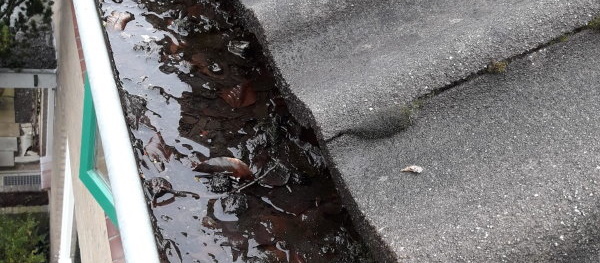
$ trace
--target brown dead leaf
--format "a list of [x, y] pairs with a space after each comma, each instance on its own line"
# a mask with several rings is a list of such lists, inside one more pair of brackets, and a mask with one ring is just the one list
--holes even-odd
[[204, 75], [214, 78], [219, 79], [225, 79], [228, 75], [221, 71], [226, 71], [226, 69], [218, 67], [222, 70], [218, 72], [210, 70], [213, 69], [215, 64], [206, 54], [202, 53], [197, 53], [192, 55], [189, 63], [193, 65], [197, 71]]
[[234, 177], [245, 180], [251, 180], [253, 177], [253, 175], [249, 168], [247, 164], [240, 160], [235, 158], [225, 157], [215, 157], [201, 163], [197, 165], [194, 169], [194, 171], [207, 173], [228, 172], [232, 173]]
[[144, 148], [144, 152], [145, 150], [147, 156], [153, 161], [161, 161], [163, 162], [168, 161], [173, 153], [172, 149], [166, 145], [160, 133], [156, 133], [149, 141], [147, 145]]
[[201, 53], [197, 53], [193, 55], [192, 55], [190, 63], [195, 66], [199, 68], [204, 68], [208, 67], [209, 63], [208, 62], [205, 54]]
[[423, 171], [423, 168], [419, 166], [413, 165], [409, 166], [408, 166], [401, 170], [401, 172], [410, 172], [419, 174], [420, 173]]
[[172, 42], [169, 46], [170, 55], [171, 54], [177, 53], [177, 52], [179, 48], [179, 46], [177, 44], [173, 43]]
[[215, 108], [217, 109], [209, 108], [205, 108], [200, 111], [203, 116], [211, 117], [215, 118], [234, 119], [244, 116], [244, 112], [231, 111]]
[[120, 31], [124, 30], [128, 22], [134, 20], [134, 15], [128, 12], [124, 12], [114, 11], [106, 18], [107, 29], [117, 30]]
[[298, 251], [294, 251], [292, 254], [291, 262], [294, 263], [306, 263], [306, 260], [304, 256]]
[[270, 260], [272, 258], [274, 262], [289, 262], [288, 259], [288, 252], [278, 248], [276, 245], [265, 245], [267, 246], [262, 246], [261, 249], [267, 256]]
[[250, 82], [246, 82], [236, 86], [232, 88], [224, 90], [219, 93], [219, 96], [233, 108], [241, 108], [249, 106], [255, 103], [257, 99], [256, 97], [256, 93], [250, 84]]
[[202, 5], [198, 4], [198, 5], [191, 6], [186, 9], [187, 13], [188, 11], [188, 16], [197, 17], [199, 17], [201, 13], [203, 10]]

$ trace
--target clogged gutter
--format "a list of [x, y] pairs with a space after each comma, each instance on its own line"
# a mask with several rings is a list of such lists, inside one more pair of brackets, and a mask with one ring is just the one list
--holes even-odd
[[154, 224], [159, 252], [164, 262], [371, 262], [370, 257], [355, 232], [336, 192], [312, 131], [301, 127], [288, 112], [285, 102], [275, 87], [273, 77], [253, 36], [244, 30], [231, 9], [212, 1], [173, 1], [126, 0], [100, 3], [119, 81], [122, 100]]

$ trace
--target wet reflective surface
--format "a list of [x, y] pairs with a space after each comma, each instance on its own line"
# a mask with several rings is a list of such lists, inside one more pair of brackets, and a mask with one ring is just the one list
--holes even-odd
[[120, 80], [122, 100], [139, 162], [140, 172], [145, 179], [144, 186], [155, 226], [159, 250], [165, 262], [370, 262], [367, 252], [353, 230], [347, 213], [341, 204], [312, 131], [299, 126], [289, 114], [284, 100], [275, 88], [272, 74], [261, 56], [260, 48], [252, 35], [243, 30], [229, 8], [213, 1], [125, 1], [119, 2], [106, 2], [101, 5], [116, 69]]

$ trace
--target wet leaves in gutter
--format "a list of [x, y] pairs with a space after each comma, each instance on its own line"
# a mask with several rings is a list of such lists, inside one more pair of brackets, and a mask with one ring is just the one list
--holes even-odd
[[120, 2], [101, 2], [125, 111], [139, 165], [139, 170], [145, 182], [146, 195], [156, 233], [157, 243], [163, 262], [367, 262], [371, 260], [350, 223], [349, 217], [335, 189], [314, 135], [309, 129], [300, 126], [289, 113], [284, 99], [275, 88], [274, 79], [253, 36], [244, 30], [226, 2], [201, 0], [174, 0], [164, 1], [142, 0], [124, 0]]
[[206, 173], [226, 173], [231, 174], [232, 177], [243, 180], [250, 180], [254, 177], [247, 164], [240, 160], [235, 158], [225, 157], [216, 157], [200, 163], [194, 168], [194, 171]]

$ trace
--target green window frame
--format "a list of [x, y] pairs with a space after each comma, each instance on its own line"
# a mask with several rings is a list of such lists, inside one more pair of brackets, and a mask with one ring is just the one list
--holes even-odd
[[95, 168], [95, 163], [97, 128], [97, 123], [96, 114], [92, 97], [91, 88], [87, 74], [84, 74], [84, 99], [83, 112], [80, 160], [79, 178], [102, 208], [114, 225], [118, 227], [118, 225], [112, 192], [109, 184]]

